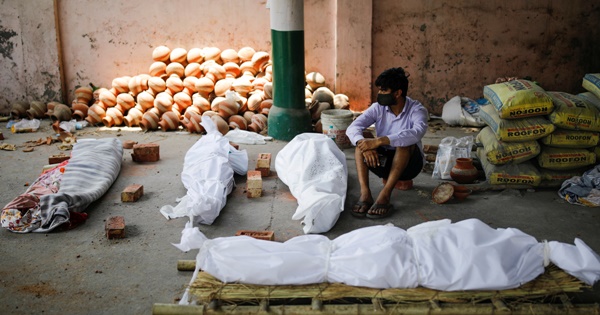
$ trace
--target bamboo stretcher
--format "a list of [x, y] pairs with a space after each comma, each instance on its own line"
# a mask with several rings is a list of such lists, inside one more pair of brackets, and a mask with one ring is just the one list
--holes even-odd
[[585, 314], [600, 314], [600, 307], [596, 304], [574, 305], [568, 295], [589, 290], [590, 286], [571, 276], [552, 264], [536, 279], [517, 288], [498, 291], [440, 291], [420, 287], [412, 289], [377, 289], [351, 286], [335, 283], [322, 283], [306, 285], [250, 285], [235, 283], [224, 283], [204, 272], [200, 272], [188, 289], [193, 305], [154, 304], [153, 314], [211, 314], [404, 314]]

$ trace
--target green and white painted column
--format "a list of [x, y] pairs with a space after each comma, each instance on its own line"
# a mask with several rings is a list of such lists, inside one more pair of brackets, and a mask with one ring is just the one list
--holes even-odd
[[272, 50], [271, 58], [273, 63], [273, 103], [268, 116], [268, 134], [276, 139], [289, 141], [301, 133], [310, 131], [312, 126], [310, 114], [305, 105], [304, 28], [304, 13], [303, 0], [270, 0], [268, 4], [270, 11]]

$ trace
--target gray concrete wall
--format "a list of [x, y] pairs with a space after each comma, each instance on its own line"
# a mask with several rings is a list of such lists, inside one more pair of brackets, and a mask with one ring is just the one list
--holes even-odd
[[[456, 95], [480, 98], [484, 86], [503, 76], [530, 76], [547, 89], [576, 93], [581, 91], [581, 79], [585, 73], [600, 72], [600, 29], [600, 4], [594, 1], [574, 0], [485, 1], [463, 0], [431, 1], [363, 0], [305, 0], [305, 71], [318, 71], [324, 74], [332, 91], [349, 95], [352, 109], [361, 110], [369, 105], [376, 90], [371, 81], [384, 69], [395, 66], [405, 67], [411, 74], [409, 95], [420, 100], [435, 113], [439, 114], [446, 100]], [[109, 86], [115, 77], [146, 73], [152, 61], [151, 54], [154, 47], [161, 45], [186, 48], [214, 46], [224, 49], [251, 46], [258, 50], [270, 51], [270, 19], [265, 0], [176, 0], [172, 1], [60, 0], [3, 0], [0, 5], [0, 113], [9, 111], [10, 103], [16, 100], [55, 100], [61, 97], [63, 84], [66, 104], [71, 102], [75, 87], [91, 82], [100, 86]], [[64, 74], [60, 76], [60, 52], [63, 56]], [[56, 48], [57, 33], [61, 40], [60, 50]], [[58, 23], [53, 22], [56, 11]]]
[[54, 10], [55, 4], [53, 0], [29, 0], [25, 1], [15, 0], [2, 0], [0, 4], [0, 113], [10, 112], [10, 105], [15, 101], [49, 101], [62, 99], [63, 90], [61, 82], [61, 65], [59, 51], [58, 35]]

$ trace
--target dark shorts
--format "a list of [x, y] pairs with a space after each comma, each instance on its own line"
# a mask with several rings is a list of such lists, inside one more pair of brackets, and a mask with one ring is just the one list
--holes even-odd
[[[396, 150], [394, 149], [387, 149], [380, 147], [376, 149], [379, 156], [380, 162], [383, 160], [382, 165], [374, 168], [369, 167], [369, 170], [375, 174], [380, 178], [387, 179], [390, 173], [392, 166]], [[415, 146], [408, 163], [406, 168], [398, 180], [410, 180], [415, 178], [421, 171], [423, 167], [423, 158], [421, 153], [417, 146]]]

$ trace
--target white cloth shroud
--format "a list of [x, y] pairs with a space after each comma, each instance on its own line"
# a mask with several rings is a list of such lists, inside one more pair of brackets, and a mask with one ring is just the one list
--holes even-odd
[[298, 220], [302, 219], [304, 233], [321, 233], [329, 231], [337, 221], [340, 214], [344, 209], [344, 205], [347, 189], [348, 172], [345, 155], [330, 138], [323, 134], [311, 133], [303, 133], [293, 138], [277, 155], [275, 162], [275, 166], [279, 179], [289, 187], [291, 193], [298, 200], [298, 206], [291, 219]]
[[181, 178], [184, 186], [187, 190], [186, 195], [181, 199], [176, 207], [168, 205], [163, 206], [160, 211], [167, 219], [181, 217], [195, 217], [199, 223], [211, 225], [225, 205], [227, 196], [232, 191], [234, 184], [234, 172], [241, 175], [247, 174], [248, 165], [248, 158], [246, 150], [237, 150], [229, 144], [228, 139], [222, 136], [211, 119], [204, 119], [201, 124], [206, 129], [207, 134], [201, 137], [186, 153]]
[[355, 230], [331, 240], [321, 235], [304, 235], [293, 238], [283, 243], [259, 240], [246, 236], [237, 236], [209, 239], [189, 223], [184, 230], [181, 243], [174, 245], [183, 250], [199, 249], [196, 263], [198, 268], [227, 283], [234, 282], [262, 285], [297, 285], [328, 282], [375, 288], [413, 288], [418, 286], [445, 291], [466, 290], [500, 290], [514, 288], [534, 279], [544, 272], [545, 263], [551, 262], [568, 273], [589, 284], [596, 282], [600, 277], [600, 257], [581, 240], [575, 239], [575, 245], [553, 242], [539, 242], [534, 238], [514, 228], [494, 229], [475, 218], [453, 223], [446, 219], [424, 223], [406, 230], [388, 225], [367, 227]]

